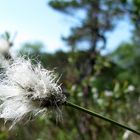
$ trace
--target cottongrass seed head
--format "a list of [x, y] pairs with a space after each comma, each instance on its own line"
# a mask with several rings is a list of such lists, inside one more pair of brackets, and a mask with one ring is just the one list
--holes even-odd
[[0, 52], [1, 54], [5, 54], [5, 53], [9, 52], [10, 47], [9, 43], [6, 39], [0, 38]]
[[57, 77], [54, 73], [53, 71], [50, 71], [43, 68], [39, 62], [36, 66], [32, 64], [30, 59], [26, 60], [26, 59], [20, 57], [12, 61], [10, 65], [6, 68], [4, 73], [1, 74], [3, 78], [1, 79], [0, 80], [0, 104], [1, 102], [0, 109], [0, 118], [2, 118], [6, 121], [12, 121], [14, 126], [17, 122], [25, 118], [30, 113], [34, 115], [39, 114], [39, 113], [47, 110], [47, 108], [54, 107], [61, 105], [65, 102], [66, 98], [62, 93], [62, 91], [60, 85], [58, 85]]

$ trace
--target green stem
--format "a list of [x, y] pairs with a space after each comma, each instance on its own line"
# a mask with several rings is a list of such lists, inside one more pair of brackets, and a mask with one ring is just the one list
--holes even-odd
[[111, 119], [105, 117], [99, 114], [86, 109], [82, 107], [67, 101], [66, 104], [66, 105], [78, 110], [82, 111], [88, 114], [96, 117], [102, 119], [115, 125], [128, 130], [136, 134], [140, 135], [140, 132], [137, 131], [133, 129], [128, 127], [128, 126], [123, 125]]

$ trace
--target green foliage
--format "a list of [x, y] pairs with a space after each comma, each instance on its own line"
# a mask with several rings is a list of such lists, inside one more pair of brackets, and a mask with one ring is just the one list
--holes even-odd
[[[53, 54], [44, 53], [40, 51], [37, 53], [40, 55], [40, 59], [43, 65], [47, 68], [52, 68], [57, 67], [59, 75], [62, 73], [62, 77], [60, 83], [63, 83], [62, 87], [64, 92], [71, 101], [82, 106], [125, 124], [132, 124], [139, 129], [140, 123], [138, 116], [139, 112], [138, 105], [139, 92], [138, 83], [136, 84], [132, 82], [129, 68], [130, 66], [132, 71], [134, 67], [127, 65], [127, 62], [129, 65], [129, 57], [134, 59], [137, 53], [129, 53], [132, 52], [137, 52], [137, 47], [130, 48], [134, 45], [129, 44], [123, 46], [114, 52], [109, 56], [101, 56], [98, 52], [94, 57], [94, 62], [91, 68], [91, 62], [89, 58], [90, 53], [86, 51], [68, 52], [67, 53], [59, 51]], [[104, 139], [108, 140], [116, 138], [121, 140], [124, 134], [124, 130], [121, 129], [110, 124], [100, 120], [97, 118], [93, 118], [86, 114], [81, 112], [77, 112], [69, 108], [65, 107], [63, 110], [63, 121], [56, 121], [56, 113], [48, 114], [47, 113], [44, 117], [40, 117], [35, 120], [28, 122], [24, 126], [20, 124], [13, 130], [8, 132], [5, 128], [2, 133], [2, 140], [8, 140], [8, 138], [12, 139], [23, 140], [27, 139], [32, 140], [32, 139], [41, 140], [48, 139], [52, 140], [56, 139], [61, 140], [65, 139], [66, 140], [76, 139], [89, 140], [87, 139], [100, 140]], [[133, 62], [133, 66], [138, 67], [134, 60]], [[125, 68], [122, 64], [126, 64]], [[123, 76], [127, 74], [127, 77]], [[123, 51], [126, 49], [128, 51]]]

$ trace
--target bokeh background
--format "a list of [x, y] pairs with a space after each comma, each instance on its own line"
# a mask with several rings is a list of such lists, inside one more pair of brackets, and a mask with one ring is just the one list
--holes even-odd
[[[0, 6], [0, 62], [3, 62], [11, 57], [24, 56], [30, 57], [32, 59], [36, 59], [41, 62], [44, 67], [51, 70], [54, 69], [59, 76], [61, 75], [60, 81], [64, 93], [71, 102], [97, 112], [105, 116], [127, 125], [135, 129], [140, 131], [140, 112], [139, 108], [140, 104], [140, 0], [40, 0], [42, 1], [32, 0], [28, 1], [10, 0], [12, 1], [2, 0]], [[1, 120], [0, 135], [0, 140], [140, 140], [136, 135], [97, 118], [94, 118], [86, 114], [64, 106], [61, 109], [61, 113], [52, 112], [21, 124], [16, 125], [10, 132]]]

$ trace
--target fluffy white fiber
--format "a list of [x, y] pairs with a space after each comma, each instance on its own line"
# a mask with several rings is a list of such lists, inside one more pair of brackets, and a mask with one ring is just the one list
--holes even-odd
[[2, 38], [0, 38], [0, 53], [3, 54], [9, 52], [10, 46], [8, 41]]
[[9, 66], [10, 61], [6, 59], [5, 59], [4, 55], [0, 53], [0, 68], [4, 68]]
[[4, 73], [2, 73], [0, 77], [4, 77], [0, 79], [0, 103], [1, 101], [0, 110], [0, 118], [2, 118], [6, 121], [9, 120], [14, 122], [15, 123], [21, 120], [25, 117], [30, 113], [35, 114], [33, 115], [37, 114], [42, 111], [48, 107], [52, 106], [56, 106], [64, 103], [66, 99], [64, 95], [62, 93], [61, 89], [56, 80], [57, 76], [51, 71], [44, 69], [40, 64], [34, 65], [31, 64], [31, 60], [30, 59], [26, 60], [23, 58], [16, 58], [16, 59], [11, 62], [11, 63], [6, 69]]
[[4, 68], [8, 66], [9, 65], [9, 61], [5, 58], [6, 54], [7, 56], [11, 54], [9, 54], [10, 48], [10, 46], [8, 41], [0, 37], [0, 68]]

